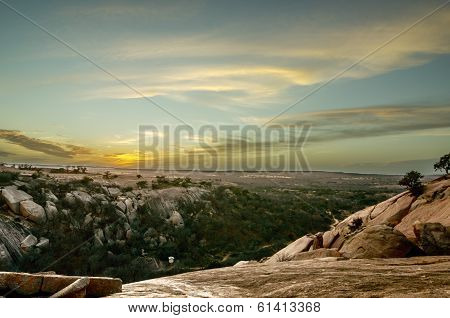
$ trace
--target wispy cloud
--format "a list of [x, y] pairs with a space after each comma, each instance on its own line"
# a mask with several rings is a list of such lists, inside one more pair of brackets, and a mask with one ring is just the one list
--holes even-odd
[[68, 144], [52, 143], [52, 142], [36, 138], [32, 138], [27, 136], [21, 132], [16, 130], [10, 130], [0, 129], [0, 139], [6, 140], [8, 143], [21, 146], [29, 150], [35, 151], [46, 154], [52, 156], [63, 158], [71, 158], [77, 155], [84, 154], [90, 154], [91, 150], [88, 148], [80, 146]]
[[[290, 125], [301, 125], [304, 123], [311, 123], [312, 129], [308, 142], [320, 142], [347, 139], [395, 135], [450, 127], [450, 105], [428, 106], [423, 105], [404, 106], [395, 105], [391, 106], [376, 106], [361, 108], [336, 109], [317, 112], [303, 113], [280, 117], [275, 123], [285, 126]], [[243, 121], [249, 123], [264, 123], [268, 118], [256, 118], [242, 118]]]

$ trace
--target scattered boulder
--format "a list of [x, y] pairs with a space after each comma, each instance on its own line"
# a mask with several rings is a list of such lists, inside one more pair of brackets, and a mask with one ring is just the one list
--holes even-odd
[[105, 238], [103, 230], [100, 228], [98, 228], [94, 230], [94, 245], [99, 246], [103, 246], [104, 241], [105, 243]]
[[54, 203], [58, 202], [60, 200], [56, 197], [57, 196], [53, 194], [52, 191], [48, 190], [45, 194], [46, 200], [49, 201], [53, 202]]
[[110, 196], [114, 198], [115, 198], [122, 194], [121, 193], [120, 189], [115, 187], [109, 187], [111, 188], [107, 188], [107, 191]]
[[28, 251], [35, 246], [38, 242], [38, 240], [34, 235], [30, 234], [21, 242], [20, 246], [24, 251]]
[[45, 210], [47, 218], [47, 220], [51, 220], [55, 218], [58, 214], [58, 210], [54, 202], [52, 201], [46, 201]]
[[168, 221], [175, 227], [177, 228], [185, 226], [184, 225], [184, 221], [181, 215], [178, 211], [173, 211]]
[[47, 248], [49, 246], [50, 242], [48, 238], [42, 237], [38, 240], [40, 241], [35, 245], [37, 248]]
[[30, 200], [20, 201], [20, 213], [26, 218], [36, 223], [41, 224], [45, 223], [47, 221], [47, 217], [44, 208], [38, 204], [33, 201]]
[[65, 198], [64, 196], [64, 201], [70, 206], [71, 206], [75, 205], [76, 201], [75, 196], [71, 193], [66, 193]]
[[122, 201], [120, 201], [116, 203], [117, 208], [121, 211], [124, 212], [128, 211], [127, 210], [127, 208], [124, 202]]
[[72, 191], [72, 193], [76, 201], [80, 202], [86, 209], [89, 209], [94, 202], [94, 200], [88, 193], [81, 191]]
[[2, 190], [1, 193], [2, 196], [11, 210], [16, 214], [20, 214], [20, 202], [27, 200], [32, 200], [32, 196], [21, 190], [18, 190], [10, 187]]
[[402, 233], [386, 225], [373, 225], [375, 226], [370, 226], [346, 240], [339, 252], [345, 257], [350, 258], [392, 258], [405, 257], [414, 247], [413, 243], [408, 240]]
[[415, 223], [414, 226], [414, 232], [416, 236], [418, 246], [428, 255], [450, 255], [450, 226], [444, 226], [439, 223]]

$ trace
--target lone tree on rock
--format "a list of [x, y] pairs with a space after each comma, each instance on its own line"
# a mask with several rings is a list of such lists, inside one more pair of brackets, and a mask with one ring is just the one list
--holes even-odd
[[439, 161], [434, 164], [434, 169], [435, 171], [442, 170], [440, 171], [445, 171], [446, 174], [449, 174], [450, 166], [450, 153], [448, 153], [440, 158]]
[[423, 189], [424, 187], [421, 181], [421, 180], [424, 176], [420, 173], [414, 170], [409, 172], [399, 181], [399, 185], [406, 187], [414, 196], [418, 196], [423, 193]]

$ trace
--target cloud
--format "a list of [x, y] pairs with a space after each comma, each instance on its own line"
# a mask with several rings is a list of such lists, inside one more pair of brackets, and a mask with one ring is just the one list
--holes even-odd
[[[134, 23], [118, 32], [103, 36], [101, 46], [90, 45], [97, 40], [84, 32], [80, 43], [89, 43], [86, 53], [90, 56], [149, 97], [164, 96], [177, 100], [220, 109], [235, 107], [255, 108], [288, 102], [285, 92], [292, 87], [312, 85], [325, 81], [375, 49], [425, 15], [438, 3], [414, 2], [392, 7], [387, 4], [374, 9], [368, 4], [354, 4], [355, 9], [344, 13], [338, 5], [330, 2], [325, 8], [318, 6], [317, 11], [301, 4], [289, 13], [284, 7], [276, 14], [272, 11], [270, 23], [256, 15], [250, 19], [241, 17], [231, 20], [219, 19], [215, 28], [194, 28], [191, 24], [175, 23], [170, 27], [170, 32], [166, 32], [167, 25], [159, 19], [149, 19], [148, 32], [142, 25], [134, 31]], [[365, 61], [345, 74], [346, 78], [364, 78], [427, 63], [440, 54], [450, 54], [450, 10], [441, 10], [392, 42]], [[165, 3], [148, 4], [136, 3], [110, 3], [97, 5], [67, 7], [66, 12], [83, 18], [86, 25], [100, 18], [107, 17], [106, 23], [112, 23], [108, 19], [119, 16], [125, 22], [135, 19], [137, 14], [146, 16], [156, 14], [165, 19], [189, 11], [188, 20], [205, 21], [204, 11], [191, 10], [191, 5], [169, 5]], [[83, 98], [107, 98], [118, 99], [141, 98], [127, 88], [112, 81], [102, 81], [91, 77]]]
[[[423, 105], [404, 106], [400, 105], [393, 105], [391, 106], [374, 106], [362, 108], [351, 108], [287, 115], [281, 117], [274, 122], [283, 126], [294, 125], [301, 125], [306, 122], [312, 126], [312, 130], [307, 142], [321, 142], [347, 139], [395, 135], [425, 131], [435, 129], [446, 129], [450, 127], [450, 105], [427, 106]], [[242, 118], [244, 121], [261, 124], [270, 119], [268, 118]]]
[[10, 153], [5, 151], [4, 151], [0, 150], [0, 157], [7, 157], [13, 154]]
[[89, 154], [92, 152], [89, 148], [68, 144], [64, 144], [54, 143], [40, 139], [36, 138], [32, 138], [25, 135], [21, 132], [16, 130], [8, 130], [0, 129], [0, 139], [6, 140], [10, 144], [18, 145], [30, 150], [40, 152], [52, 156], [63, 158], [71, 158], [77, 155], [82, 154]]

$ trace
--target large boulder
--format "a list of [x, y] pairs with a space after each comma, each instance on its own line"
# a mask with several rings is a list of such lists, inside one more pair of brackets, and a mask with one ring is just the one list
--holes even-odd
[[408, 253], [414, 249], [414, 244], [410, 241], [400, 232], [387, 225], [376, 225], [368, 227], [347, 239], [339, 251], [344, 257], [351, 258], [393, 258], [404, 257], [408, 255]]
[[26, 218], [36, 223], [41, 224], [46, 223], [47, 219], [46, 213], [43, 207], [36, 203], [30, 200], [20, 201], [20, 213]]
[[276, 253], [265, 262], [270, 264], [279, 262], [288, 261], [294, 259], [297, 255], [301, 253], [309, 250], [312, 245], [314, 241], [314, 237], [311, 235], [305, 235], [295, 241]]
[[20, 202], [27, 200], [32, 200], [32, 196], [21, 190], [18, 190], [14, 188], [10, 187], [9, 187], [2, 190], [1, 193], [2, 196], [11, 210], [16, 214], [20, 214]]
[[450, 226], [444, 226], [439, 223], [416, 223], [414, 226], [414, 232], [416, 236], [418, 246], [428, 255], [450, 255]]

